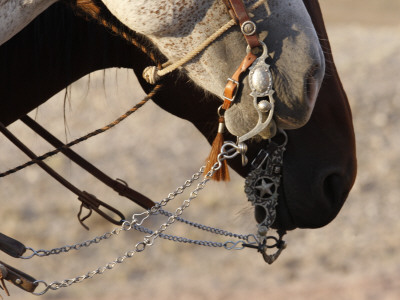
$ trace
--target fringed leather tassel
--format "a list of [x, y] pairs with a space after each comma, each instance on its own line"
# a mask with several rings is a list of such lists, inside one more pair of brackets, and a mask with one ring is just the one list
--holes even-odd
[[[219, 123], [218, 130], [217, 134], [212, 144], [211, 151], [207, 160], [206, 166], [204, 172], [205, 175], [210, 171], [213, 165], [217, 162], [217, 158], [223, 145], [224, 141], [223, 132], [224, 134], [225, 124], [224, 118], [222, 115], [219, 119]], [[230, 179], [228, 167], [226, 160], [223, 160], [222, 163], [221, 168], [214, 173], [212, 179], [218, 181], [229, 181]]]

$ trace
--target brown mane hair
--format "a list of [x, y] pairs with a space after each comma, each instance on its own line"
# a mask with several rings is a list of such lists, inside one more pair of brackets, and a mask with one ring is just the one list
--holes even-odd
[[85, 18], [89, 21], [94, 20], [108, 29], [115, 34], [121, 37], [136, 47], [149, 56], [149, 57], [157, 66], [161, 68], [161, 62], [162, 58], [153, 51], [154, 47], [149, 40], [142, 35], [130, 29], [124, 25], [116, 18], [112, 14], [102, 2], [98, 0], [77, 0], [73, 1], [62, 1], [67, 5], [71, 7], [75, 13]]

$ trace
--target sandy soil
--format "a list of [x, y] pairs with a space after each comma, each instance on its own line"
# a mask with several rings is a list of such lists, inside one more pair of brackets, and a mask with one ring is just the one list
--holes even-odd
[[[177, 244], [159, 239], [154, 246], [102, 275], [70, 288], [46, 294], [43, 299], [111, 299], [121, 298], [144, 299], [251, 299], [347, 299], [354, 300], [369, 299], [400, 300], [400, 222], [398, 216], [400, 212], [400, 120], [400, 88], [398, 84], [400, 61], [400, 3], [395, 0], [354, 1], [340, 0], [323, 0], [322, 4], [337, 66], [352, 105], [358, 148], [359, 174], [354, 188], [340, 215], [329, 225], [319, 230], [298, 230], [287, 235], [288, 248], [274, 265], [266, 266], [258, 254], [250, 250], [230, 251]], [[208, 152], [208, 145], [194, 128], [149, 104], [119, 127], [75, 149], [108, 173], [127, 181], [136, 188], [153, 199], [162, 199], [198, 169]], [[22, 241], [28, 246], [36, 248], [51, 248], [86, 240], [114, 229], [96, 216], [88, 221], [91, 231], [87, 233], [77, 222], [78, 201], [36, 167], [32, 167], [0, 181], [1, 231]], [[102, 74], [92, 75], [89, 88], [85, 78], [72, 86], [71, 108], [67, 107], [68, 130], [67, 135], [70, 140], [101, 126], [128, 108], [140, 98], [141, 92], [136, 90], [133, 76], [127, 71], [108, 70], [106, 74], [106, 87], [102, 82]], [[47, 282], [78, 276], [105, 264], [132, 247], [141, 235], [129, 232], [87, 249], [50, 257], [23, 261], [11, 259], [0, 252], [0, 258]], [[210, 184], [187, 211], [187, 219], [241, 233], [252, 232], [254, 224], [242, 191], [243, 180], [233, 174], [233, 181], [227, 185]], [[84, 174], [66, 159], [57, 156], [48, 162], [79, 186], [100, 195], [129, 214], [135, 209], [125, 200], [119, 198], [88, 175]], [[61, 137], [65, 136], [63, 120], [63, 95], [59, 95], [35, 112], [39, 121]], [[27, 159], [1, 137], [0, 171], [6, 170]], [[19, 124], [15, 124], [10, 128], [31, 144], [37, 153], [46, 152], [50, 147]], [[172, 233], [199, 239], [216, 240], [213, 236], [176, 224]], [[14, 288], [9, 286], [14, 299], [38, 299]], [[157, 140], [148, 137], [157, 132]]]

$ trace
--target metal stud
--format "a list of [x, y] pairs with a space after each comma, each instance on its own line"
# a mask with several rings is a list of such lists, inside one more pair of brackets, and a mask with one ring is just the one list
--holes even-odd
[[254, 22], [250, 21], [245, 21], [241, 26], [241, 30], [244, 35], [249, 36], [254, 35], [256, 31], [256, 24]]
[[261, 236], [266, 236], [266, 235], [268, 231], [269, 230], [267, 226], [259, 226], [258, 230], [258, 234]]

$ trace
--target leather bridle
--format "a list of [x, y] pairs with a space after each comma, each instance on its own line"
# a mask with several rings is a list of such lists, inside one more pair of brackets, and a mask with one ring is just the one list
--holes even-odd
[[[228, 9], [230, 16], [235, 20], [236, 24], [240, 26], [242, 33], [250, 49], [261, 47], [256, 29], [256, 25], [251, 19], [248, 14], [245, 6], [242, 0], [223, 0]], [[250, 51], [245, 57], [240, 65], [233, 75], [229, 78], [223, 93], [224, 101], [222, 109], [226, 110], [229, 109], [232, 103], [235, 99], [236, 94], [238, 89], [241, 75], [248, 70], [248, 69], [254, 62], [258, 57]]]

